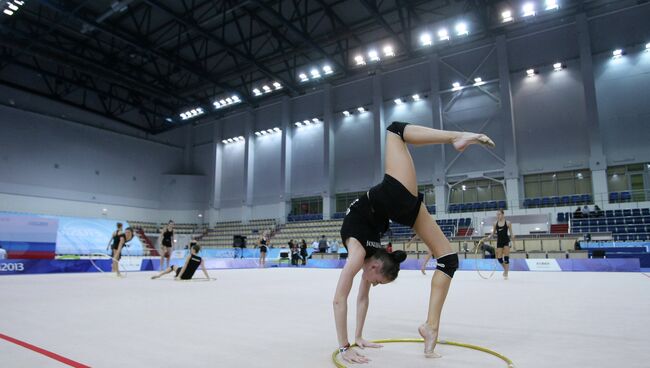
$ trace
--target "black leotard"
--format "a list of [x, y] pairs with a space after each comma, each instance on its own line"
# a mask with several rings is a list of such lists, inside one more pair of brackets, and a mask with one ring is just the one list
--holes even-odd
[[506, 221], [503, 226], [499, 226], [499, 225], [498, 221], [495, 225], [497, 236], [497, 247], [501, 247], [508, 246], [510, 242], [510, 238], [508, 234], [508, 226], [507, 221]]
[[112, 241], [114, 242], [111, 244], [111, 248], [113, 249], [117, 249], [119, 245], [120, 237], [121, 235], [117, 233], [113, 236]]
[[266, 238], [262, 238], [260, 241], [260, 252], [266, 253], [267, 251], [267, 245], [266, 247], [267, 242]]
[[[195, 272], [201, 263], [202, 259], [199, 255], [192, 255], [189, 261], [183, 274], [179, 278], [183, 280], [188, 280], [192, 278]], [[175, 266], [176, 276], [181, 272], [182, 267]]]
[[172, 229], [172, 231], [165, 230], [165, 231], [163, 234], [162, 246], [171, 247], [173, 246], [172, 241], [174, 233]]

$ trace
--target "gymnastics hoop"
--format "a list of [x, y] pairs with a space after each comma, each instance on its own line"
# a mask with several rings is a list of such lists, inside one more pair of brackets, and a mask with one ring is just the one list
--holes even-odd
[[[106, 273], [107, 272], [103, 270], [93, 261], [97, 258], [93, 258], [96, 256], [101, 256], [103, 260], [104, 259], [112, 260], [113, 262], [114, 258], [104, 253], [90, 253], [88, 258], [92, 266], [98, 271], [102, 273]], [[121, 274], [124, 274], [119, 277], [126, 277], [128, 273], [128, 271], [122, 266], [121, 268], [121, 264], [120, 260], [117, 261], [118, 265], [118, 268]], [[123, 247], [122, 250], [122, 257], [129, 256], [131, 255], [125, 254], [125, 247]]]
[[[491, 279], [495, 273], [496, 271], [496, 260], [493, 260], [493, 268], [491, 272], [487, 277], [482, 274], [480, 270], [479, 265], [478, 258], [474, 258], [476, 270], [479, 276], [483, 279]], [[481, 247], [484, 244], [483, 239], [481, 239], [476, 246], [474, 252], [475, 256], [478, 256], [478, 252]]]
[[[487, 348], [475, 345], [465, 343], [442, 340], [438, 340], [437, 344], [448, 345], [480, 351], [494, 356], [502, 360], [506, 363], [508, 368], [515, 368], [514, 363], [508, 358], [501, 354]], [[418, 338], [404, 338], [400, 339], [393, 339], [373, 340], [374, 343], [420, 343], [424, 342], [424, 339]], [[337, 348], [332, 354], [332, 360], [337, 368], [348, 368], [343, 364], [337, 358], [339, 351]], [[352, 344], [350, 348], [357, 346], [357, 344]]]

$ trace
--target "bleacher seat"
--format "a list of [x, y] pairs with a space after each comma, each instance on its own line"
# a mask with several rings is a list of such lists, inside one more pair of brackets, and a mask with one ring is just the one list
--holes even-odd
[[539, 207], [541, 203], [541, 202], [540, 198], [533, 198], [531, 203], [532, 207]]
[[551, 205], [551, 201], [549, 197], [543, 197], [541, 201], [542, 206], [546, 207]]
[[637, 208], [633, 209], [632, 210], [632, 216], [641, 216], [641, 210]]
[[561, 198], [561, 202], [563, 206], [566, 206], [570, 204], [570, 197], [568, 196], [562, 196]]
[[561, 213], [557, 213], [557, 222], [560, 223], [564, 223], [565, 221], [564, 213], [560, 212]]
[[632, 213], [631, 209], [624, 209], [623, 212], [623, 216], [631, 216], [632, 214]]
[[551, 197], [551, 202], [553, 206], [559, 206], [561, 202], [560, 197], [554, 196], [555, 197]]
[[506, 207], [506, 202], [505, 200], [502, 200], [498, 201], [498, 209], [506, 209], [507, 205]]
[[619, 201], [619, 193], [617, 192], [613, 192], [609, 193], [609, 202], [611, 203], [615, 203]]
[[527, 198], [527, 199], [524, 200], [523, 205], [524, 208], [530, 208], [532, 204], [532, 200]]
[[650, 216], [650, 209], [646, 208], [642, 208], [644, 209], [641, 209], [641, 212], [643, 216]]
[[623, 214], [622, 210], [614, 210], [614, 217], [622, 217], [623, 215]]
[[571, 203], [575, 205], [580, 203], [580, 196], [578, 195], [572, 195], [571, 198]]
[[586, 204], [587, 203], [591, 203], [591, 195], [587, 194], [582, 194], [581, 197], [581, 202]]
[[630, 201], [631, 199], [631, 193], [629, 192], [620, 192], [620, 200], [621, 202]]
[[488, 204], [488, 205], [487, 209], [490, 210], [496, 210], [497, 208], [497, 202], [495, 201], [490, 201]]
[[614, 217], [614, 212], [611, 210], [606, 210], [605, 213], [605, 217]]

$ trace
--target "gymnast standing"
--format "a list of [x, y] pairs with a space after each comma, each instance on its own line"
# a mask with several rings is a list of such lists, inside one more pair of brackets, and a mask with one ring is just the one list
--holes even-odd
[[134, 235], [132, 227], [129, 227], [125, 229], [124, 233], [117, 236], [117, 243], [114, 241], [112, 245], [112, 272], [116, 272], [117, 277], [122, 277], [119, 269], [119, 260], [121, 259], [121, 255], [123, 247], [128, 245], [127, 243], [132, 240]]
[[357, 300], [357, 319], [355, 342], [360, 348], [381, 346], [364, 339], [362, 334], [369, 301], [369, 287], [391, 282], [397, 277], [401, 263], [407, 256], [403, 251], [387, 253], [380, 243], [380, 234], [388, 230], [390, 220], [412, 227], [438, 261], [432, 278], [427, 320], [417, 329], [424, 340], [424, 352], [426, 357], [436, 357], [434, 350], [439, 329], [441, 311], [454, 273], [458, 266], [458, 256], [452, 249], [449, 242], [423, 204], [423, 194], [417, 192], [417, 179], [414, 165], [406, 144], [422, 145], [427, 144], [452, 144], [456, 150], [462, 151], [472, 144], [480, 144], [490, 147], [494, 146], [493, 140], [482, 134], [438, 130], [394, 121], [387, 129], [385, 153], [385, 175], [382, 181], [352, 203], [345, 216], [341, 230], [341, 237], [348, 251], [347, 261], [340, 275], [333, 302], [333, 306], [340, 354], [345, 361], [353, 363], [367, 363], [369, 359], [350, 347], [347, 331], [347, 300], [356, 274], [363, 269]]
[[266, 263], [267, 247], [267, 245], [270, 245], [268, 241], [267, 232], [264, 232], [260, 239], [259, 238], [258, 244], [260, 249], [260, 253], [259, 264], [261, 268], [264, 268]]
[[116, 225], [117, 229], [112, 233], [111, 238], [108, 245], [106, 249], [107, 250], [108, 250], [110, 246], [111, 250], [114, 246], [116, 248], [119, 243], [119, 237], [122, 232], [123, 224], [119, 222]]
[[160, 259], [160, 270], [166, 269], [169, 265], [174, 242], [174, 222], [170, 220], [167, 225], [163, 228], [159, 237], [159, 243], [161, 252]]
[[510, 258], [509, 256], [511, 245], [514, 247], [515, 236], [513, 232], [511, 222], [506, 220], [503, 209], [497, 210], [497, 221], [494, 225], [490, 234], [483, 239], [483, 241], [489, 240], [496, 234], [497, 238], [496, 257], [498, 261], [504, 268], [503, 276], [506, 281], [508, 278]]

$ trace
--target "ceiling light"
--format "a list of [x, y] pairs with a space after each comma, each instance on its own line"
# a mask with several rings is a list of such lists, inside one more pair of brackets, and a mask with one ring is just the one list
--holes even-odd
[[535, 4], [530, 2], [523, 5], [523, 15], [524, 17], [533, 16], [536, 14], [535, 9]]
[[227, 143], [231, 143], [235, 141], [231, 138], [230, 138], [226, 140], [229, 142]]
[[364, 107], [358, 107], [357, 109], [360, 113], [364, 113], [366, 111]]
[[310, 73], [313, 78], [319, 78], [321, 77], [320, 73], [317, 68], [316, 70], [315, 68], [311, 70]]
[[514, 20], [513, 16], [512, 18], [512, 13], [510, 10], [506, 10], [501, 13], [502, 19], [502, 23], [510, 22]]
[[466, 191], [466, 185], [462, 185], [461, 188], [463, 191]]
[[314, 118], [311, 120], [315, 123], [318, 123], [319, 121], [319, 119], [318, 118]]
[[422, 46], [431, 46], [433, 42], [432, 41], [431, 35], [428, 33], [423, 33], [420, 37], [420, 41]]
[[557, 0], [546, 0], [545, 4], [546, 4], [545, 10], [549, 11], [551, 10], [555, 10], [559, 8], [559, 6], [557, 2]]
[[213, 102], [213, 105], [216, 106], [214, 107], [218, 109], [222, 107], [222, 105], [218, 102], [220, 101], [217, 101]]
[[271, 88], [267, 85], [265, 85], [261, 88], [263, 89], [265, 93], [267, 93], [271, 92]]
[[619, 59], [618, 58], [622, 57], [623, 53], [623, 50], [621, 49], [617, 49], [612, 52], [614, 60], [615, 59]]
[[308, 125], [309, 125], [312, 123], [308, 120], [303, 120], [303, 124]]
[[455, 91], [460, 90], [461, 88], [461, 86], [459, 82], [454, 82], [452, 85], [452, 90]]
[[253, 89], [253, 94], [254, 92], [255, 96], [258, 96], [262, 94], [260, 90], [258, 88], [254, 88], [256, 89]]
[[391, 57], [395, 56], [394, 50], [393, 50], [392, 46], [385, 46], [383, 49], [384, 55], [387, 57]]
[[309, 81], [308, 80], [308, 78], [306, 74], [305, 73], [301, 73], [299, 76], [300, 80], [303, 82]]
[[281, 128], [275, 127], [272, 129], [276, 132], [280, 132], [282, 130], [280, 129]]
[[482, 78], [478, 77], [474, 79], [474, 84], [475, 86], [479, 86], [484, 84], [486, 83], [482, 81]]
[[366, 63], [363, 57], [364, 56], [358, 55], [355, 58], [356, 65], [359, 66], [365, 65]]
[[302, 124], [301, 122], [297, 122], [296, 121], [295, 126], [299, 127], [303, 125]]
[[225, 99], [225, 100], [227, 104], [232, 104], [233, 102], [233, 100], [229, 97]]
[[449, 40], [450, 38], [447, 30], [443, 28], [444, 29], [439, 30], [438, 32], [438, 36], [441, 42], [442, 41]]
[[645, 45], [645, 49], [647, 52], [650, 51], [650, 43], [648, 43]]
[[349, 117], [351, 115], [349, 111], [345, 110], [347, 111], [344, 111], [342, 112], [345, 117]]
[[276, 90], [278, 90], [282, 89], [282, 85], [278, 82], [274, 82], [273, 85], [274, 86]]
[[323, 65], [323, 70], [324, 74], [328, 75], [333, 73], [333, 71], [331, 67], [332, 66], [326, 65], [324, 67]]
[[394, 100], [395, 104], [399, 105], [403, 104], [403, 100], [402, 102], [401, 98], [397, 98]]
[[256, 137], [257, 136], [261, 136], [262, 134], [262, 133], [258, 131], [259, 132], [255, 132]]
[[11, 3], [7, 2], [7, 4], [10, 10], [14, 11], [18, 11], [20, 9], [17, 6]]
[[468, 35], [468, 28], [466, 23], [462, 22], [460, 23], [458, 23], [455, 27], [456, 32], [458, 36]]
[[526, 73], [528, 77], [533, 77], [536, 73], [534, 69], [529, 69], [525, 71], [527, 72]]
[[234, 95], [231, 97], [234, 102], [235, 103], [236, 103], [240, 102], [240, 98], [236, 95]]
[[420, 99], [420, 98], [419, 94], [414, 94], [412, 97], [413, 100], [415, 101], [419, 101]]
[[8, 9], [4, 9], [4, 11], [3, 11], [5, 14], [10, 16], [14, 14], [14, 12]]
[[559, 62], [558, 63], [554, 63], [553, 65], [554, 71], [561, 71], [563, 68], [563, 64]]
[[368, 52], [368, 56], [371, 61], [380, 61], [380, 59], [376, 50], [372, 50]]

